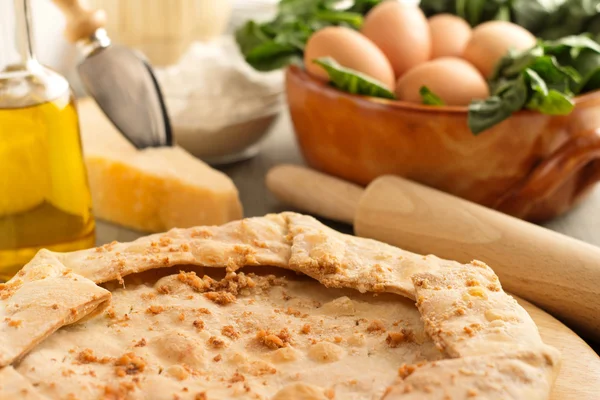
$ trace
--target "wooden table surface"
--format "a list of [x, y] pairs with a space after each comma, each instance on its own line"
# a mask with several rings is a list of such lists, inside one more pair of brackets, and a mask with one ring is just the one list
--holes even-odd
[[[271, 133], [263, 143], [261, 151], [254, 159], [218, 168], [230, 176], [238, 188], [243, 205], [246, 217], [259, 216], [269, 213], [273, 213], [290, 210], [284, 205], [277, 201], [268, 191], [264, 183], [265, 174], [271, 167], [281, 163], [304, 164], [294, 137], [289, 117], [286, 112], [278, 120]], [[600, 247], [600, 185], [598, 185], [588, 198], [577, 207], [569, 213], [547, 224], [549, 228]], [[120, 241], [129, 241], [141, 236], [137, 233], [102, 222], [98, 222], [98, 245], [115, 240]], [[323, 221], [336, 229], [350, 233], [352, 228], [340, 224]], [[591, 343], [600, 354], [600, 338], [597, 338], [596, 343]]]

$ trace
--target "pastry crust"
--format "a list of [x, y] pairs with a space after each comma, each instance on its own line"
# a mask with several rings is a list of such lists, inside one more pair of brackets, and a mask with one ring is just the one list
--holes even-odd
[[342, 234], [320, 223], [312, 217], [289, 213], [286, 216], [289, 222], [289, 234], [292, 245], [292, 254], [289, 265], [293, 269], [318, 280], [327, 287], [351, 287], [363, 292], [387, 292], [399, 294], [411, 299], [415, 299], [415, 292], [410, 277], [418, 272], [433, 271], [450, 266], [459, 266], [456, 262], [441, 259], [434, 256], [422, 256], [373, 240]]
[[[87, 316], [86, 321], [56, 333], [18, 365], [23, 379], [34, 381], [43, 394], [61, 397], [49, 380], [67, 379], [74, 392], [85, 389], [85, 398], [98, 398], [99, 382], [110, 381], [104, 390], [118, 398], [134, 398], [151, 393], [168, 397], [183, 387], [175, 382], [193, 379], [178, 396], [193, 398], [189, 388], [213, 390], [218, 396], [274, 396], [278, 398], [320, 399], [335, 396], [335, 385], [345, 385], [344, 397], [352, 393], [352, 385], [364, 385], [354, 393], [369, 393], [367, 381], [347, 379], [353, 368], [367, 368], [365, 378], [394, 359], [391, 354], [413, 354], [422, 365], [401, 368], [401, 378], [388, 389], [385, 399], [466, 399], [476, 391], [490, 399], [516, 398], [547, 399], [559, 366], [559, 353], [542, 342], [534, 322], [512, 297], [504, 293], [495, 273], [480, 261], [465, 265], [431, 256], [421, 256], [375, 241], [341, 234], [304, 215], [284, 213], [234, 222], [222, 226], [176, 229], [129, 243], [114, 243], [94, 249], [62, 254], [42, 251], [14, 278], [0, 288], [4, 322], [0, 321], [0, 367], [15, 362], [61, 327]], [[380, 293], [398, 294], [417, 301], [417, 310], [395, 296], [394, 310], [405, 314], [405, 318], [377, 317], [390, 312], [366, 301], [357, 302], [345, 295], [311, 307], [311, 299], [321, 296], [309, 282], [294, 284], [284, 278], [251, 277], [237, 271], [244, 266], [284, 268], [314, 278], [326, 287]], [[153, 288], [124, 282], [125, 276], [159, 268], [184, 265], [227, 269], [225, 277], [220, 281], [188, 271], [161, 278]], [[93, 283], [114, 282], [115, 306], [128, 308], [121, 315], [112, 308], [98, 315], [110, 298], [110, 292]], [[202, 381], [209, 371], [230, 384]], [[304, 373], [283, 378], [278, 369], [293, 371], [299, 365]], [[105, 355], [82, 347], [84, 335]], [[63, 354], [61, 364], [48, 368], [52, 353]], [[361, 345], [369, 348], [361, 360]], [[298, 309], [283, 306], [295, 301]], [[121, 336], [136, 340], [123, 343]], [[66, 355], [68, 344], [76, 347]]]
[[0, 285], [0, 367], [6, 366], [17, 360], [61, 327], [71, 324], [107, 305], [111, 296], [110, 292], [96, 285], [91, 281], [66, 269], [51, 252], [43, 250], [37, 256], [37, 268], [23, 270], [7, 284]]
[[542, 348], [526, 352], [467, 357], [430, 363], [418, 366], [405, 366], [401, 368], [401, 377], [396, 384], [389, 388], [383, 400], [458, 400], [474, 398], [483, 398], [487, 400], [545, 400], [549, 398], [560, 358], [557, 350], [547, 345]]
[[[210, 269], [215, 281], [192, 272], [176, 272], [155, 280], [148, 277], [137, 284], [137, 277], [125, 279], [125, 289], [118, 284], [112, 289], [112, 306], [101, 315], [57, 332], [39, 345], [17, 365], [17, 370], [33, 382], [50, 398], [64, 398], [70, 393], [79, 393], [78, 400], [97, 399], [105, 390], [116, 391], [119, 385], [139, 382], [128, 389], [129, 397], [170, 399], [177, 395], [181, 400], [194, 399], [194, 395], [205, 392], [208, 399], [270, 399], [281, 389], [287, 395], [307, 393], [294, 383], [303, 383], [340, 399], [355, 400], [379, 398], [395, 378], [400, 364], [440, 360], [443, 356], [424, 332], [419, 313], [413, 302], [395, 295], [362, 295], [353, 290], [326, 289], [316, 281], [291, 273], [268, 276], [242, 272], [230, 273], [222, 279]], [[396, 336], [404, 331], [407, 338], [388, 343], [388, 336]], [[125, 359], [134, 361], [129, 369], [122, 370]]]
[[40, 394], [30, 381], [25, 378], [12, 367], [8, 366], [0, 369], [0, 399], [10, 400], [14, 399], [25, 400], [49, 400], [47, 397]]
[[[120, 243], [114, 242], [97, 248], [67, 253], [55, 253], [55, 257], [67, 268], [97, 283], [102, 283], [117, 280], [121, 281], [123, 277], [153, 269], [182, 265], [228, 268], [234, 271], [242, 267], [264, 265], [286, 268], [290, 257], [290, 246], [286, 239], [287, 231], [287, 223], [284, 215], [269, 215], [261, 218], [251, 218], [233, 222], [220, 226], [199, 227], [184, 229], [173, 229], [165, 233], [146, 236], [129, 243]], [[40, 259], [38, 254], [23, 270], [35, 270], [45, 259]]]
[[514, 351], [536, 349], [543, 344], [536, 325], [527, 312], [509, 295], [503, 291], [499, 279], [489, 266], [477, 261], [463, 265], [459, 264], [437, 271], [416, 274], [412, 276], [417, 296], [417, 306], [421, 314], [427, 332], [440, 348], [453, 358], [492, 354], [502, 354]]
[[302, 383], [296, 383], [287, 386], [282, 389], [276, 393], [272, 400], [329, 400], [325, 395], [323, 389], [310, 385]]

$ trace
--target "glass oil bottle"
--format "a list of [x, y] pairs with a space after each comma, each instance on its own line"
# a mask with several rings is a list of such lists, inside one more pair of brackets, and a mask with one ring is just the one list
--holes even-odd
[[94, 229], [95, 225], [91, 210], [91, 201], [81, 147], [78, 117], [72, 93], [66, 79], [38, 62], [33, 54], [29, 0], [0, 0], [0, 281], [9, 279], [43, 247], [56, 251], [68, 251], [92, 247], [95, 241]]

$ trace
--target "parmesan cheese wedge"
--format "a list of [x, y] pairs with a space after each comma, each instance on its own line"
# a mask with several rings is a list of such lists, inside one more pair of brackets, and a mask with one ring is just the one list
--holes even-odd
[[84, 150], [89, 182], [93, 200], [94, 213], [98, 218], [133, 229], [146, 232], [160, 232], [175, 227], [189, 227], [201, 225], [218, 225], [241, 218], [243, 214], [236, 187], [227, 176], [195, 158], [178, 146], [138, 150], [124, 138], [91, 100], [82, 100], [79, 105]]

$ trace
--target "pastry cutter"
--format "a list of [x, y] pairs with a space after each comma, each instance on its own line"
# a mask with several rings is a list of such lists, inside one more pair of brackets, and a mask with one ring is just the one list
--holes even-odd
[[65, 14], [67, 22], [65, 34], [68, 40], [79, 45], [82, 50], [84, 58], [78, 67], [78, 73], [88, 94], [93, 97], [105, 114], [127, 139], [138, 148], [169, 146], [173, 144], [171, 127], [162, 93], [149, 63], [139, 54], [125, 47], [112, 44], [105, 29], [106, 15], [102, 10], [90, 10], [83, 5], [81, 0], [52, 0]]
[[488, 263], [498, 275], [505, 289], [536, 304], [588, 337], [596, 339], [600, 337], [600, 248], [450, 195], [395, 176], [384, 176], [374, 181], [365, 189], [361, 187], [303, 167], [284, 165], [273, 168], [267, 175], [267, 186], [278, 199], [299, 209], [334, 220], [354, 225], [356, 235], [379, 240], [419, 254], [434, 254], [440, 257], [467, 263], [475, 259]]

